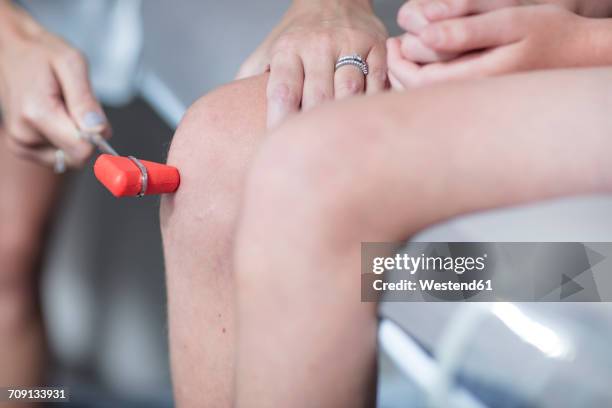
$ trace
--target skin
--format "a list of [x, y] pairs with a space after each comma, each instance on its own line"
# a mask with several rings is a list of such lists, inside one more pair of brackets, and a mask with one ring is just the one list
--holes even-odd
[[49, 169], [25, 159], [19, 158], [7, 150], [5, 131], [0, 126], [0, 184], [3, 194], [0, 203], [0, 257], [0, 343], [0, 386], [33, 386], [43, 384], [45, 363], [47, 358], [44, 330], [38, 295], [39, 274], [38, 270], [47, 224], [60, 183], [60, 178]]
[[[266, 125], [266, 74], [235, 82], [220, 88], [197, 101], [188, 111], [174, 136], [168, 159], [169, 164], [181, 166], [181, 187], [175, 194], [162, 197], [161, 220], [166, 268], [171, 367], [176, 405], [186, 407], [229, 407], [233, 405], [233, 374], [235, 363], [236, 326], [235, 321], [235, 293], [231, 258], [238, 213], [249, 163], [265, 135]], [[204, 250], [194, 252], [194, 244]]]
[[[271, 76], [266, 88], [267, 107], [267, 127], [273, 127], [279, 124], [284, 118], [301, 110], [307, 110], [332, 99], [341, 99], [360, 93], [375, 93], [387, 88], [387, 74], [385, 41], [388, 35], [383, 24], [374, 14], [370, 0], [295, 0], [283, 19], [258, 48], [244, 63], [239, 72], [238, 78], [243, 78], [269, 71]], [[370, 72], [366, 79], [356, 67], [344, 67], [334, 72], [335, 63], [339, 56], [359, 54], [368, 62]]]
[[0, 9], [0, 104], [9, 147], [15, 154], [51, 167], [55, 162], [55, 151], [60, 148], [66, 153], [68, 165], [75, 167], [82, 165], [94, 151], [90, 143], [79, 137], [79, 130], [108, 133], [108, 126], [102, 110], [93, 93], [89, 82], [86, 62], [80, 53], [57, 37], [46, 31], [22, 10], [6, 1], [1, 1]]
[[398, 21], [407, 32], [400, 37], [388, 40], [388, 61], [390, 81], [395, 89], [402, 89], [444, 81], [474, 78], [531, 70], [606, 65], [611, 62], [608, 51], [610, 22], [606, 20], [586, 18], [576, 13], [591, 16], [605, 16], [611, 13], [611, 2], [584, 2], [568, 1], [528, 2], [512, 0], [497, 0], [493, 1], [473, 0], [446, 2], [431, 0], [419, 0], [405, 5], [398, 13]]
[[[162, 216], [167, 262], [171, 355], [176, 400], [185, 405], [230, 406], [232, 401], [232, 376], [234, 363], [235, 301], [232, 289], [232, 269], [229, 262], [244, 176], [251, 156], [263, 137], [267, 128], [276, 126], [290, 115], [303, 110], [308, 110], [329, 100], [346, 98], [359, 93], [373, 94], [387, 88], [386, 46], [387, 30], [374, 13], [369, 0], [296, 0], [278, 25], [241, 67], [237, 78], [247, 78], [269, 71], [269, 80], [260, 76], [222, 89], [206, 97], [191, 108], [175, 137], [168, 161], [186, 164], [181, 170], [182, 188], [173, 198], [163, 198]], [[335, 62], [341, 55], [359, 53], [368, 63], [370, 72], [366, 79], [355, 67], [346, 67], [334, 72]], [[223, 177], [189, 192], [190, 178], [202, 184], [198, 176], [203, 165]], [[179, 212], [175, 214], [170, 208], [194, 200], [208, 203], [193, 213]], [[201, 242], [206, 248], [215, 248], [213, 257], [210, 253], [194, 254], [190, 250], [192, 242]], [[200, 339], [202, 347], [194, 347], [192, 337], [194, 326], [198, 332], [208, 334]], [[210, 107], [209, 100], [222, 101], [222, 112]], [[207, 145], [205, 149], [184, 149], [179, 146], [196, 146], [201, 142]], [[191, 226], [206, 222], [206, 228], [193, 231]], [[220, 93], [235, 93], [235, 98], [215, 97]], [[191, 302], [194, 296], [203, 297], [203, 302]], [[241, 112], [230, 119], [227, 112]], [[204, 390], [203, 395], [193, 393], [194, 389]], [[218, 125], [213, 129], [208, 128], [212, 122]], [[183, 266], [184, 259], [188, 259], [189, 265]], [[232, 173], [232, 183], [226, 184]], [[198, 160], [192, 157], [198, 151]], [[203, 196], [195, 191], [207, 192]], [[225, 172], [217, 173], [222, 166]]]
[[5, 0], [0, 0], [0, 104], [2, 120], [0, 127], [0, 185], [2, 192], [0, 209], [0, 306], [0, 386], [42, 385], [46, 358], [46, 346], [38, 294], [39, 278], [38, 263], [44, 244], [45, 231], [60, 184], [60, 178], [52, 173], [56, 150], [61, 149], [65, 152], [67, 165], [71, 167], [82, 165], [92, 152], [92, 147], [84, 140], [78, 137], [80, 131], [100, 132], [108, 136], [110, 130], [99, 104], [93, 95], [87, 76], [87, 67], [81, 55], [58, 38], [47, 32], [22, 10]]
[[345, 407], [372, 406], [367, 385], [373, 375], [376, 323], [375, 305], [360, 303], [360, 242], [401, 242], [429, 225], [464, 213], [569, 195], [612, 192], [612, 173], [608, 153], [612, 145], [611, 128], [608, 117], [612, 76], [608, 70], [581, 71], [533, 74], [462, 84], [452, 84], [405, 93], [395, 93], [351, 100], [293, 119], [266, 138], [253, 163], [247, 183], [235, 247], [236, 285], [238, 303], [237, 406]]
[[[603, 69], [533, 74], [461, 84], [448, 84], [405, 93], [394, 93], [354, 99], [319, 109], [291, 119], [265, 137], [265, 76], [230, 84], [201, 99], [185, 118], [173, 141], [168, 162], [181, 168], [183, 183], [176, 195], [163, 197], [161, 213], [168, 277], [171, 351], [175, 390], [178, 406], [370, 406], [374, 400], [376, 305], [360, 303], [359, 256], [361, 241], [402, 241], [431, 224], [463, 213], [568, 195], [612, 191], [612, 176], [605, 153], [612, 147], [607, 116], [612, 75]], [[516, 173], [529, 173], [531, 178], [517, 178]], [[573, 149], [580, 134], [581, 150]], [[550, 108], [535, 116], [542, 105]], [[474, 123], [473, 117], [487, 118]]]

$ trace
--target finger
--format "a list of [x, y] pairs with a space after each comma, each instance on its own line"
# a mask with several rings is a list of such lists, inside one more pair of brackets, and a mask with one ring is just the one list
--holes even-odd
[[446, 20], [430, 24], [421, 32], [419, 37], [425, 45], [438, 51], [455, 52], [463, 52], [505, 45], [518, 41], [522, 36], [522, 28], [516, 23], [520, 21], [516, 16], [516, 8], [510, 8], [463, 18]]
[[424, 0], [412, 0], [407, 2], [399, 9], [397, 19], [398, 25], [409, 33], [418, 34], [423, 28], [429, 24], [429, 22], [425, 16], [420, 5]]
[[388, 76], [391, 87], [392, 90], [397, 91], [401, 91], [405, 90], [404, 86], [401, 83], [395, 76], [392, 72], [388, 72]]
[[7, 136], [7, 140], [15, 142], [15, 143], [25, 147], [37, 147], [48, 144], [48, 142], [40, 133], [33, 129], [31, 125], [21, 120], [10, 120], [5, 125], [5, 129]]
[[475, 53], [463, 56], [450, 62], [429, 64], [421, 68], [415, 76], [415, 81], [422, 85], [426, 85], [435, 83], [471, 79], [499, 75], [511, 70], [512, 65], [511, 61], [505, 61], [502, 59], [507, 58], [505, 53], [497, 53], [494, 51], [487, 51], [479, 53]]
[[269, 68], [269, 63], [255, 55], [245, 61], [241, 66], [236, 76], [237, 80], [258, 75], [266, 72]]
[[334, 99], [334, 71], [335, 61], [333, 55], [329, 54], [325, 54], [320, 57], [315, 58], [304, 56], [302, 58], [304, 62], [304, 83], [302, 101], [302, 109], [307, 110], [328, 100]]
[[304, 73], [302, 61], [298, 55], [285, 53], [277, 53], [271, 62], [270, 71], [267, 87], [267, 122], [269, 128], [277, 125], [288, 115], [299, 111], [302, 95], [304, 79]]
[[389, 78], [394, 89], [407, 89], [418, 85], [417, 81], [419, 77], [418, 74], [420, 69], [418, 65], [409, 61], [402, 56], [400, 50], [400, 40], [397, 38], [389, 38], [387, 41], [387, 49], [389, 74]]
[[[48, 146], [34, 148], [32, 147], [26, 147], [9, 139], [7, 139], [7, 148], [16, 156], [39, 164], [50, 169], [54, 169], [57, 160], [56, 156], [57, 148], [47, 145]], [[67, 166], [69, 162], [69, 157], [65, 157]]]
[[56, 76], [61, 87], [66, 107], [68, 112], [80, 129], [93, 132], [97, 132], [109, 135], [110, 128], [107, 120], [102, 108], [96, 98], [90, 84], [88, 67], [86, 61], [79, 52], [71, 48], [66, 47], [53, 62], [53, 68]]
[[365, 87], [366, 91], [366, 94], [371, 94], [383, 91], [387, 86], [387, 65], [386, 48], [382, 46], [375, 46], [368, 55], [367, 60], [369, 72], [365, 79], [366, 81]]
[[422, 64], [436, 62], [447, 61], [457, 57], [457, 53], [437, 51], [426, 46], [419, 37], [409, 33], [405, 33], [401, 38], [401, 52], [404, 58], [409, 59], [410, 61]]
[[84, 139], [80, 137], [80, 132], [76, 127], [73, 120], [68, 114], [60, 101], [54, 101], [56, 102], [40, 103], [38, 108], [29, 115], [28, 121], [34, 128], [38, 132], [45, 136], [48, 140], [55, 148], [63, 150], [67, 156], [71, 158], [71, 167], [79, 167], [83, 165], [93, 152], [93, 146]]
[[[365, 88], [365, 75], [359, 67], [354, 65], [345, 65], [340, 67], [335, 71], [334, 80], [334, 93], [337, 100], [342, 99], [362, 93]], [[349, 55], [348, 53], [344, 53], [340, 56]]]
[[472, 14], [483, 13], [502, 8], [518, 6], [525, 2], [523, 0], [421, 0], [418, 5], [421, 12], [428, 21], [437, 21], [443, 19], [465, 16]]

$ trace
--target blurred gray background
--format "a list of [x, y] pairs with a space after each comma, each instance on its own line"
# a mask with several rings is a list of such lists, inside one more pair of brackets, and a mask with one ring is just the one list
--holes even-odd
[[[116, 200], [96, 182], [90, 166], [69, 178], [54, 224], [44, 268], [44, 306], [52, 346], [57, 358], [56, 378], [60, 381], [79, 384], [86, 394], [110, 394], [119, 400], [138, 401], [144, 406], [170, 405], [171, 397], [167, 352], [164, 276], [158, 217], [158, 197]], [[185, 108], [201, 95], [221, 84], [230, 81], [242, 62], [277, 22], [290, 1], [136, 0], [81, 1], [69, 0], [27, 0], [24, 5], [51, 29], [65, 36], [89, 55], [98, 92], [110, 106], [108, 113], [115, 131], [113, 142], [119, 152], [157, 161], [164, 159], [175, 126]], [[431, 229], [418, 238], [424, 241], [612, 241], [612, 199], [595, 197], [567, 200], [467, 217]], [[383, 304], [382, 312], [399, 322], [425, 346], [433, 348], [457, 307], [453, 305], [427, 304]], [[394, 371], [385, 359], [383, 372], [385, 380], [381, 406], [391, 406], [412, 396], [412, 405], [418, 406], [412, 386]], [[403, 0], [378, 0], [376, 4], [377, 11], [394, 31], [395, 14]], [[108, 12], [108, 3], [118, 10]], [[103, 3], [105, 16], [99, 14]]]

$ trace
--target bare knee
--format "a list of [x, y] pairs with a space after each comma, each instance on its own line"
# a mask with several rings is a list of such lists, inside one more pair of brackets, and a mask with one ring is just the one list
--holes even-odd
[[[236, 277], [239, 293], [247, 293], [251, 288], [258, 293], [268, 293], [271, 286], [280, 292], [292, 290], [295, 286], [316, 287], [321, 284], [332, 285], [329, 270], [338, 271], [336, 283], [350, 286], [353, 279], [346, 279], [346, 273], [354, 274], [354, 268], [343, 265], [331, 266], [329, 262], [341, 262], [359, 251], [360, 243], [371, 238], [370, 222], [364, 210], [371, 202], [362, 183], [368, 183], [363, 160], [367, 156], [368, 142], [352, 132], [351, 127], [326, 115], [312, 112], [316, 117], [306, 114], [282, 126], [268, 138], [257, 155], [247, 183], [235, 250]], [[278, 271], [284, 275], [279, 280]]]
[[[238, 198], [241, 192], [246, 165], [250, 158], [258, 140], [265, 129], [265, 76], [231, 83], [216, 90], [198, 100], [188, 111], [176, 132], [169, 152], [168, 163], [178, 167], [181, 174], [181, 184], [177, 193], [162, 198], [161, 211], [161, 222], [167, 259], [172, 262], [172, 257], [176, 247], [183, 247], [192, 250], [202, 244], [226, 245], [225, 239], [233, 228], [238, 207]], [[214, 241], [215, 236], [220, 239]]]
[[367, 230], [367, 220], [363, 218], [365, 208], [371, 203], [364, 184], [370, 183], [371, 176], [367, 174], [368, 158], [377, 151], [370, 144], [368, 137], [355, 132], [350, 124], [338, 121], [325, 114], [316, 113], [313, 117], [305, 116], [283, 126], [267, 140], [257, 156], [247, 184], [242, 223], [261, 228], [271, 234], [277, 231], [284, 234], [296, 234], [290, 238], [309, 246], [318, 245], [328, 248], [351, 242]]

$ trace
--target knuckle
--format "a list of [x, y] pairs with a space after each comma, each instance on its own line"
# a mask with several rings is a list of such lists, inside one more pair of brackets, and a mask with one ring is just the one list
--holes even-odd
[[22, 106], [20, 114], [20, 119], [29, 122], [33, 123], [37, 122], [41, 120], [43, 116], [43, 110], [40, 104], [30, 102], [26, 102]]
[[335, 53], [336, 48], [334, 44], [331, 40], [325, 41], [318, 41], [313, 42], [312, 44], [310, 53], [306, 54], [312, 59], [317, 59], [323, 56], [336, 54]]
[[286, 105], [298, 105], [300, 101], [300, 98], [297, 92], [293, 89], [286, 83], [278, 83], [280, 84], [273, 85], [268, 92], [268, 98], [270, 101]]
[[275, 52], [282, 52], [290, 50], [293, 50], [296, 44], [297, 40], [292, 34], [286, 34], [280, 37], [279, 37], [275, 43], [274, 48]]
[[61, 52], [59, 59], [61, 63], [68, 67], [83, 67], [87, 65], [85, 59], [80, 52], [72, 48], [68, 47]]
[[40, 141], [30, 132], [24, 131], [24, 127], [27, 125], [17, 122], [11, 122], [6, 124], [6, 129], [9, 135], [8, 139], [10, 142], [12, 144], [20, 146], [24, 148], [35, 147]]
[[331, 50], [336, 40], [335, 35], [328, 31], [323, 31], [315, 34], [313, 40], [312, 38], [313, 43], [318, 44], [322, 49]]
[[461, 46], [469, 42], [470, 32], [467, 27], [466, 24], [460, 21], [458, 21], [451, 23], [443, 24], [441, 28], [442, 36], [445, 42], [455, 46]]
[[314, 103], [315, 104], [319, 104], [329, 100], [333, 98], [331, 92], [325, 89], [321, 88], [316, 88], [312, 91], [311, 96], [311, 98]]

